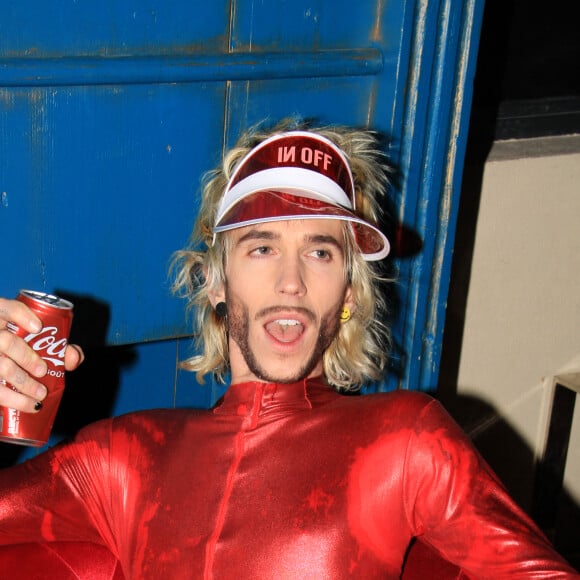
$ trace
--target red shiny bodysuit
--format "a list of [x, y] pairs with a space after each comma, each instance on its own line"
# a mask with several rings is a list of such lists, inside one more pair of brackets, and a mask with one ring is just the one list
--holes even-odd
[[100, 422], [82, 430], [74, 441], [0, 473], [0, 543], [65, 540], [85, 540], [107, 545], [120, 561], [127, 578], [284, 579], [399, 578], [410, 539], [418, 535], [476, 578], [567, 578], [578, 577], [552, 549], [534, 525], [511, 500], [460, 429], [434, 400], [423, 394], [407, 392], [351, 397], [339, 395], [317, 379], [284, 386], [256, 382], [233, 385], [213, 411], [170, 410], [140, 412]]

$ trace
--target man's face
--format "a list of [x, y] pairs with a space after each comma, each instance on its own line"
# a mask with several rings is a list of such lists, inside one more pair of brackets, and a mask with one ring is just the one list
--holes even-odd
[[232, 244], [226, 267], [226, 287], [217, 301], [225, 299], [228, 309], [229, 342], [232, 382], [237, 383], [250, 380], [259, 380], [275, 382], [293, 382], [303, 378], [322, 374], [322, 355], [338, 331], [341, 308], [346, 304], [352, 309], [344, 268], [344, 243], [342, 222], [331, 219], [293, 220], [243, 227], [229, 233]]

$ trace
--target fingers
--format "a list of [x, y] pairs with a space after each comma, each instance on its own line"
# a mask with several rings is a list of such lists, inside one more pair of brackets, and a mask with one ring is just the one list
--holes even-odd
[[0, 298], [0, 330], [7, 327], [8, 322], [12, 322], [21, 328], [23, 328], [29, 332], [39, 332], [42, 328], [42, 324], [39, 318], [23, 303], [19, 301]]
[[[47, 371], [47, 365], [22, 339], [5, 331], [0, 331], [0, 405], [28, 412], [38, 412], [42, 407], [38, 403], [43, 401], [47, 394], [47, 389], [41, 382]], [[78, 345], [68, 345], [65, 355], [65, 370], [70, 371], [75, 370], [84, 360], [84, 353]], [[16, 390], [2, 383], [3, 380], [13, 386]]]
[[70, 371], [75, 370], [84, 360], [84, 353], [80, 346], [76, 345], [68, 344], [65, 354], [65, 370]]
[[[13, 323], [29, 332], [39, 332], [42, 327], [41, 322], [35, 314], [23, 303], [13, 300], [0, 299], [0, 405], [30, 412], [38, 411], [38, 403], [46, 397], [47, 389], [40, 381], [47, 373], [47, 364], [38, 354], [33, 351], [23, 339], [11, 333], [7, 328], [9, 322]], [[7, 386], [6, 382], [10, 383], [14, 388]]]
[[[0, 405], [28, 412], [38, 412], [41, 407], [40, 402], [47, 396], [47, 388], [41, 383], [48, 370], [46, 362], [21, 338], [8, 330], [8, 322], [12, 323], [20, 328], [32, 333], [40, 332], [42, 325], [37, 316], [24, 304], [15, 300], [8, 300], [0, 298]], [[75, 345], [68, 345], [65, 354], [65, 370], [70, 371], [75, 369], [84, 361], [84, 354], [81, 348]]]
[[[6, 352], [6, 355], [0, 355], [0, 405], [28, 412], [38, 412], [42, 407], [41, 403], [47, 395], [47, 389], [37, 378], [41, 380], [47, 373], [47, 364], [31, 350], [25, 342], [21, 341], [24, 345], [23, 353], [19, 352], [19, 343], [2, 351], [4, 337], [0, 335], [0, 352]], [[70, 371], [76, 369], [84, 360], [84, 353], [78, 345], [68, 345], [65, 355], [65, 370]], [[17, 390], [2, 384], [2, 378]], [[24, 368], [33, 369], [33, 376], [24, 370]], [[29, 353], [33, 353], [31, 359], [27, 359]], [[16, 364], [15, 360], [20, 361], [20, 364]], [[32, 362], [22, 362], [27, 360]], [[14, 338], [19, 338], [9, 335]]]
[[42, 408], [42, 399], [44, 399], [46, 395], [46, 389], [45, 391], [45, 395], [37, 398], [28, 396], [26, 394], [15, 391], [12, 388], [0, 385], [0, 403], [5, 407], [15, 409], [26, 412], [31, 413], [39, 412]]
[[10, 333], [6, 330], [0, 330], [0, 379], [9, 383], [13, 386], [16, 391], [5, 385], [0, 385], [0, 405], [26, 411], [33, 411], [37, 402], [42, 400], [46, 397], [47, 391], [46, 387], [38, 380], [45, 376], [47, 371], [47, 365], [22, 339]]

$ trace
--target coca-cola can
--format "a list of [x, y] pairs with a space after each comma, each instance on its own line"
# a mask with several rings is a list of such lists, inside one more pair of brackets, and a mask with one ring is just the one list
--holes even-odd
[[[51, 294], [29, 290], [21, 290], [16, 299], [27, 305], [41, 320], [43, 327], [39, 333], [30, 333], [9, 322], [8, 330], [23, 338], [29, 345], [47, 364], [48, 370], [41, 382], [46, 386], [48, 393], [42, 404], [42, 409], [37, 413], [25, 413], [18, 410], [0, 406], [0, 440], [16, 444], [39, 447], [47, 443], [65, 387], [64, 357], [73, 316], [73, 303]], [[14, 388], [10, 383], [0, 380], [2, 384]]]

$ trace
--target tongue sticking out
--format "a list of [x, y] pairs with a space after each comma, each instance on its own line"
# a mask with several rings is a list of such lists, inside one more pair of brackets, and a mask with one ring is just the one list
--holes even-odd
[[280, 342], [291, 342], [299, 338], [303, 334], [304, 329], [302, 324], [295, 320], [279, 320], [268, 323], [265, 327], [268, 333]]

